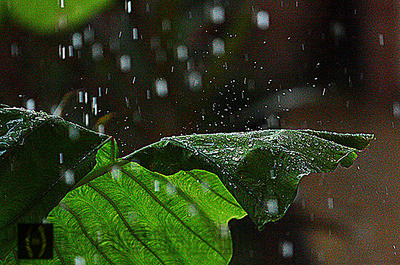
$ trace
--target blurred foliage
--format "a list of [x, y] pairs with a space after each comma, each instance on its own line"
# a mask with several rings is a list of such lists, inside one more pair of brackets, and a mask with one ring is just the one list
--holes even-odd
[[80, 26], [86, 22], [92, 17], [108, 6], [113, 3], [113, 0], [40, 0], [1, 0], [0, 15], [0, 19], [4, 21], [8, 17], [27, 28], [35, 31], [41, 34], [51, 34], [68, 29], [72, 29]]

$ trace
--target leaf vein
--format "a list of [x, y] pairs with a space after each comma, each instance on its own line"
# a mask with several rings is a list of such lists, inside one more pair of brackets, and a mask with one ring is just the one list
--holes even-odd
[[89, 183], [88, 186], [94, 190], [106, 200], [110, 203], [117, 213], [117, 214], [121, 219], [124, 224], [135, 239], [138, 241], [151, 253], [163, 264], [165, 264], [161, 258], [143, 241], [136, 235], [132, 228], [128, 223], [121, 212], [118, 208], [116, 204], [103, 192], [96, 187], [91, 183]]

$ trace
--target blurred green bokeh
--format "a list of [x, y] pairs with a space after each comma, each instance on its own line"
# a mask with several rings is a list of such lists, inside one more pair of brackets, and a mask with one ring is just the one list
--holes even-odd
[[33, 30], [40, 34], [50, 34], [65, 30], [66, 29], [73, 29], [78, 27], [85, 23], [89, 19], [99, 12], [112, 4], [115, 0], [87, 0], [83, 1], [79, 0], [1, 0], [0, 15], [3, 24], [6, 17], [10, 17], [12, 20], [30, 30]]

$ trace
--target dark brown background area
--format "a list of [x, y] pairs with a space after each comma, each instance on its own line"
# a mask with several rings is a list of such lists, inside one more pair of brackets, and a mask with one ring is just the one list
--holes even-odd
[[[65, 119], [84, 125], [83, 114], [90, 114], [89, 128], [96, 129], [99, 123], [104, 124], [106, 133], [115, 136], [124, 155], [166, 136], [195, 133], [240, 131], [273, 128], [305, 128], [343, 132], [358, 132], [375, 133], [376, 139], [361, 155], [350, 169], [339, 169], [332, 173], [306, 176], [301, 182], [297, 199], [287, 216], [280, 221], [269, 225], [265, 231], [258, 233], [248, 219], [231, 222], [234, 245], [233, 264], [400, 264], [398, 253], [400, 219], [399, 198], [399, 123], [400, 113], [399, 80], [399, 4], [395, 1], [343, 1], [339, 0], [309, 1], [139, 1], [132, 2], [132, 13], [127, 14], [124, 1], [97, 15], [82, 28], [48, 36], [38, 35], [12, 21], [1, 29], [0, 52], [0, 102], [14, 106], [25, 106], [28, 99], [35, 99], [36, 109], [48, 112], [61, 102], [65, 103], [62, 114]], [[90, 27], [95, 32], [95, 41], [86, 43], [70, 57], [61, 60], [58, 55], [59, 45], [69, 48], [73, 32], [82, 33]], [[225, 23], [215, 24], [208, 19], [205, 6], [221, 5], [225, 11]], [[270, 14], [270, 28], [261, 31], [253, 21], [253, 16], [262, 9]], [[194, 91], [189, 88], [185, 77], [193, 69], [202, 75], [202, 88]], [[211, 43], [214, 38], [222, 38], [225, 42], [225, 54], [219, 58], [212, 56]], [[161, 77], [168, 81], [168, 96], [161, 98], [155, 92], [154, 81]], [[125, 74], [118, 67], [119, 56], [129, 54], [132, 59], [132, 69]], [[279, 249], [284, 241], [293, 242], [294, 253], [292, 258], [283, 258]], [[176, 57], [176, 45], [187, 45], [189, 52], [189, 61], [181, 62]], [[91, 52], [94, 42], [103, 44], [103, 60], [94, 61]], [[94, 115], [90, 103], [93, 97], [97, 97], [101, 113]], [[78, 92], [88, 93], [89, 104], [78, 102]], [[167, 19], [171, 22], [171, 30], [163, 32], [161, 24]], [[138, 28], [141, 39], [132, 41], [132, 28]], [[119, 48], [111, 50], [110, 43], [119, 43]], [[98, 87], [102, 88], [102, 97], [98, 97]], [[18, 53], [10, 52], [17, 45]]]

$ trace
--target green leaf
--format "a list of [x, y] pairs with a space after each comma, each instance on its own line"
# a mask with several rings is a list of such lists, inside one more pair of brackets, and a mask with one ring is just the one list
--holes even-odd
[[[54, 225], [55, 252], [54, 259], [49, 264], [75, 264], [75, 259], [84, 260], [88, 264], [227, 264], [232, 257], [232, 243], [228, 225], [229, 219], [245, 217], [246, 213], [227, 190], [216, 175], [203, 170], [181, 171], [173, 175], [167, 176], [147, 170], [136, 163], [131, 162], [119, 165], [117, 160], [113, 160], [114, 144], [109, 141], [98, 153], [96, 157], [98, 164], [92, 172], [100, 172], [106, 168], [107, 172], [89, 183], [71, 191], [49, 215], [46, 220]], [[10, 253], [8, 259], [13, 260], [14, 253]], [[28, 264], [44, 264], [39, 261]], [[110, 168], [110, 162], [115, 165]]]
[[54, 33], [67, 28], [72, 29], [80, 26], [96, 14], [111, 4], [114, 0], [87, 0], [83, 1], [79, 0], [10, 0], [8, 1], [0, 2], [0, 13], [3, 17], [7, 14], [19, 23], [40, 33]]
[[307, 174], [333, 171], [340, 164], [345, 167], [349, 167], [355, 160], [357, 156], [356, 152], [365, 148], [374, 137], [370, 134], [346, 134], [327, 132], [320, 132], [309, 130], [268, 130], [252, 132], [192, 135], [166, 138], [156, 143], [141, 149], [126, 157], [127, 160], [136, 161], [148, 169], [164, 174], [172, 174], [180, 170], [203, 169], [214, 173], [219, 176], [224, 184], [255, 223], [261, 231], [267, 222], [275, 221], [281, 218], [295, 198], [299, 181], [301, 177]]
[[[356, 152], [366, 147], [374, 136], [367, 134], [343, 134], [305, 130], [272, 130], [241, 133], [192, 135], [166, 138], [119, 160], [118, 151], [114, 140], [45, 114], [0, 106], [0, 176], [5, 183], [0, 189], [2, 219], [0, 225], [1, 253], [5, 254], [12, 249], [6, 259], [7, 264], [23, 263], [30, 264], [68, 264], [84, 260], [89, 264], [95, 263], [102, 264], [226, 264], [232, 256], [232, 244], [227, 223], [231, 218], [241, 218], [248, 212], [260, 229], [268, 222], [280, 219], [295, 198], [298, 183], [301, 177], [312, 172], [326, 172], [334, 170], [338, 165], [350, 166], [357, 156]], [[15, 229], [17, 223], [39, 222], [47, 215], [47, 221], [55, 224], [55, 258], [51, 262], [31, 261], [18, 261], [16, 257]], [[70, 169], [75, 175], [75, 183], [66, 183], [66, 173]], [[92, 162], [96, 152], [96, 165]], [[60, 152], [63, 158], [60, 163]]]
[[5, 255], [16, 246], [16, 231], [17, 223], [29, 223], [40, 222], [61, 200], [72, 188], [74, 183], [79, 181], [95, 166], [95, 156], [99, 147], [110, 139], [108, 136], [98, 134], [54, 116], [48, 115], [42, 112], [35, 112], [17, 108], [11, 108], [4, 106], [0, 106], [0, 177], [1, 181], [0, 192], [0, 259], [4, 259]]

